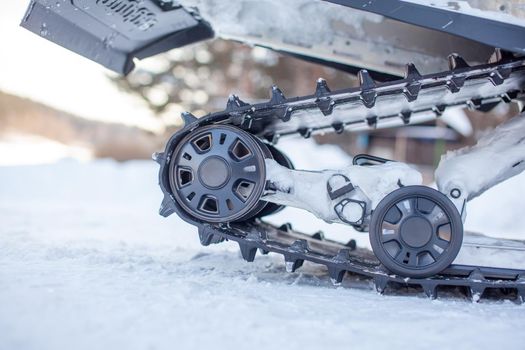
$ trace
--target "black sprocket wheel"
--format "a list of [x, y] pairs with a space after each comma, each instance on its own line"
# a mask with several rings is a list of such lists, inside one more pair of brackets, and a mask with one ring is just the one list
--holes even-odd
[[266, 174], [265, 165], [265, 158], [273, 158], [267, 147], [251, 135], [235, 127], [227, 125], [214, 125], [199, 128], [189, 134], [181, 140], [175, 149], [170, 164], [169, 180], [173, 195], [181, 207], [193, 217], [206, 222], [228, 222], [245, 220], [255, 215], [263, 209], [266, 203], [260, 199], [264, 191]]

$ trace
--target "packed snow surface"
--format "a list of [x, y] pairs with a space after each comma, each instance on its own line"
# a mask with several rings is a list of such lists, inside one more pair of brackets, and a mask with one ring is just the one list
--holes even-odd
[[[341, 287], [333, 287], [324, 268], [307, 263], [295, 274], [286, 273], [282, 257], [274, 255], [257, 256], [254, 263], [246, 263], [240, 258], [237, 246], [231, 242], [209, 247], [201, 247], [195, 229], [174, 216], [164, 219], [157, 215], [161, 194], [156, 185], [157, 167], [153, 162], [132, 162], [121, 164], [110, 161], [87, 162], [63, 161], [55, 164], [0, 167], [0, 349], [90, 349], [192, 349], [197, 348], [230, 349], [317, 349], [349, 347], [364, 349], [389, 349], [410, 346], [417, 349], [456, 348], [467, 349], [522, 348], [525, 341], [525, 307], [506, 301], [483, 300], [479, 305], [455, 294], [433, 301], [410, 291], [382, 296], [373, 291], [368, 281], [347, 277]], [[486, 220], [491, 220], [491, 229], [502, 236], [510, 232], [516, 237], [523, 237], [525, 221], [521, 208], [525, 185], [525, 177], [519, 176], [486, 193], [497, 204], [490, 206], [479, 197], [469, 214], [478, 221], [466, 225], [483, 227]], [[347, 159], [336, 147], [315, 147], [311, 142], [282, 142], [298, 168], [340, 168]], [[328, 225], [299, 210], [287, 210], [272, 219], [277, 222], [292, 220], [297, 228], [310, 233], [319, 229], [342, 236], [355, 234], [343, 225]], [[513, 213], [513, 220], [506, 221], [508, 213]], [[366, 235], [361, 234], [361, 243], [366, 242]]]

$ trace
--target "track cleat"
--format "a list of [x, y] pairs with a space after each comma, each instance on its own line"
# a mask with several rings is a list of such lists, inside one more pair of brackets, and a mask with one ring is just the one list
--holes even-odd
[[374, 287], [377, 293], [382, 294], [384, 293], [389, 282], [387, 276], [377, 275], [378, 276], [374, 276], [373, 279]]
[[328, 272], [330, 277], [331, 283], [335, 286], [340, 286], [345, 275], [346, 272], [347, 271], [332, 267], [328, 267]]
[[426, 296], [431, 299], [437, 299], [438, 296], [437, 291], [437, 284], [431, 281], [426, 281], [421, 283], [421, 286]]
[[246, 261], [249, 262], [253, 262], [256, 255], [257, 249], [257, 247], [251, 245], [240, 241], [238, 242], [242, 258]]
[[181, 117], [184, 123], [184, 126], [187, 126], [193, 123], [198, 120], [192, 113], [188, 112], [182, 112], [181, 115]]

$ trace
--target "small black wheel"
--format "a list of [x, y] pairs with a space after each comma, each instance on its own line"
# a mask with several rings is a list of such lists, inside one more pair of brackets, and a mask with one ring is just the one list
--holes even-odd
[[206, 222], [225, 222], [242, 221], [254, 216], [264, 208], [267, 202], [259, 200], [264, 192], [266, 174], [265, 163], [265, 158], [273, 158], [267, 147], [248, 133], [235, 127], [227, 125], [212, 125], [199, 128], [184, 137], [175, 148], [170, 165], [169, 179], [173, 195], [181, 207], [193, 217]]
[[442, 271], [450, 265], [456, 257], [461, 247], [463, 238], [463, 227], [461, 217], [453, 203], [439, 191], [423, 186], [405, 186], [387, 195], [378, 205], [372, 214], [369, 231], [371, 245], [374, 253], [379, 260], [388, 270], [403, 277], [422, 278], [432, 276]]

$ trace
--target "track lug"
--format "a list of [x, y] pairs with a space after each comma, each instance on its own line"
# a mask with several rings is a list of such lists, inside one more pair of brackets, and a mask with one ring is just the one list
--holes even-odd
[[374, 80], [371, 77], [369, 73], [366, 69], [361, 69], [358, 73], [358, 78], [360, 86], [362, 90], [369, 90], [375, 88], [376, 85]]
[[168, 195], [165, 195], [163, 200], [159, 209], [159, 214], [164, 217], [167, 217], [175, 212], [173, 201]]
[[255, 229], [253, 229], [246, 235], [245, 239], [246, 241], [257, 242], [263, 242], [266, 238], [267, 240], [266, 234], [265, 232], [261, 232]]
[[404, 111], [400, 113], [400, 116], [402, 120], [404, 125], [408, 125], [410, 123], [410, 119], [412, 112], [410, 111]]
[[271, 89], [271, 95], [270, 104], [275, 105], [280, 104], [286, 100], [285, 96], [278, 86], [274, 85], [273, 85]]
[[347, 247], [352, 251], [356, 250], [357, 246], [356, 240], [355, 239], [351, 239], [344, 245]]
[[315, 96], [320, 97], [324, 96], [323, 95], [331, 92], [331, 90], [328, 86], [326, 80], [322, 79], [324, 78], [319, 78], [317, 81], [316, 87]]
[[476, 110], [480, 108], [482, 104], [482, 99], [476, 98], [470, 99], [472, 100], [467, 101], [467, 105], [470, 110]]
[[436, 283], [428, 281], [426, 281], [421, 283], [421, 286], [424, 292], [428, 298], [433, 299], [437, 299], [438, 295], [437, 293], [437, 289], [438, 285]]
[[238, 242], [242, 258], [246, 261], [249, 262], [253, 262], [257, 251], [257, 247], [251, 245], [240, 241]]
[[334, 286], [338, 286], [341, 285], [341, 284], [346, 272], [347, 271], [339, 269], [337, 268], [328, 266], [328, 271], [330, 278], [331, 281]]
[[516, 288], [517, 296], [517, 301], [522, 304], [525, 303], [525, 275], [520, 275], [517, 280], [518, 284], [518, 287]]
[[287, 272], [294, 272], [303, 265], [304, 261], [303, 259], [297, 259], [295, 253], [299, 253], [303, 254], [308, 252], [308, 245], [306, 239], [301, 239], [293, 242], [291, 246], [287, 250], [292, 254], [284, 254], [286, 268]]
[[164, 163], [165, 161], [165, 153], [163, 152], [154, 152], [152, 155], [152, 160], [153, 160], [160, 165]]
[[517, 91], [510, 91], [506, 93], [501, 95], [502, 100], [506, 103], [509, 103], [517, 97], [518, 93]]
[[514, 54], [508, 51], [502, 50], [499, 48], [495, 48], [494, 52], [492, 54], [489, 59], [488, 63], [496, 63], [510, 59], [514, 58]]
[[436, 115], [438, 117], [442, 115], [446, 108], [446, 106], [444, 105], [437, 105], [432, 108], [433, 111]]
[[449, 69], [452, 70], [467, 68], [471, 67], [470, 66], [461, 56], [456, 53], [455, 53], [448, 55], [448, 59]]
[[377, 96], [377, 92], [374, 90], [365, 90], [363, 91], [362, 91], [360, 96], [363, 103], [365, 107], [370, 108], [374, 107], [376, 98]]
[[360, 84], [361, 92], [360, 98], [363, 103], [367, 108], [371, 108], [375, 105], [375, 101], [377, 96], [377, 93], [375, 89], [376, 85], [374, 81], [367, 70], [362, 69], [358, 73], [358, 79]]
[[308, 251], [308, 244], [306, 240], [304, 239], [301, 239], [294, 241], [290, 247], [287, 249], [292, 252], [297, 252], [304, 253]]
[[411, 83], [407, 84], [403, 90], [403, 95], [404, 95], [408, 102], [412, 102], [416, 100], [418, 96], [419, 92], [421, 88], [421, 84], [417, 82], [413, 82], [415, 83]]
[[320, 97], [322, 98], [317, 98], [315, 102], [318, 107], [325, 117], [331, 114], [332, 114], [335, 103], [330, 97]]
[[377, 275], [373, 277], [373, 281], [375, 289], [379, 294], [383, 294], [385, 290], [388, 285], [388, 277], [386, 276], [381, 275]]
[[230, 95], [227, 102], [226, 111], [233, 111], [248, 105], [248, 104], [243, 101], [236, 95], [232, 94], [233, 95]]
[[294, 272], [303, 265], [304, 261], [305, 260], [297, 259], [293, 259], [289, 257], [285, 256], [285, 267], [287, 272], [292, 273]]
[[188, 112], [182, 112], [181, 115], [181, 117], [183, 121], [185, 126], [189, 125], [198, 120], [192, 113]]
[[475, 287], [471, 287], [469, 288], [469, 292], [472, 302], [476, 303], [480, 301], [482, 295], [485, 289], [486, 288]]
[[281, 119], [284, 122], [286, 122], [290, 120], [293, 109], [284, 105], [283, 107], [277, 108], [274, 109], [274, 114], [277, 118]]
[[469, 287], [470, 296], [473, 302], [479, 302], [480, 299], [485, 289], [485, 287], [479, 283], [485, 281], [485, 278], [479, 269], [474, 269], [470, 274], [468, 278], [470, 281], [474, 283], [474, 284]]
[[[327, 266], [330, 277], [331, 280], [334, 285], [338, 285], [341, 283], [346, 271], [332, 266]], [[340, 249], [336, 256], [333, 257], [332, 260], [337, 263], [344, 263], [348, 262], [350, 254], [350, 249], [342, 248], [344, 249]]]
[[417, 99], [419, 92], [421, 88], [421, 84], [417, 81], [421, 79], [421, 75], [413, 63], [406, 64], [404, 79], [408, 81], [408, 82], [403, 90], [403, 93], [408, 102], [411, 102]]
[[463, 86], [465, 81], [465, 77], [461, 76], [454, 76], [451, 78], [446, 83], [446, 85], [450, 92], [452, 93], [456, 93], [460, 91], [460, 90]]
[[279, 228], [279, 230], [283, 231], [288, 232], [292, 231], [292, 225], [289, 223], [284, 223], [286, 224], [282, 224]]
[[213, 243], [218, 243], [222, 241], [222, 238], [218, 238], [214, 237], [215, 235], [212, 230], [206, 227], [199, 227], [198, 232], [199, 238], [202, 246], [207, 246]]
[[500, 85], [510, 76], [511, 70], [512, 69], [508, 68], [501, 67], [491, 72], [489, 76], [489, 79], [494, 86], [496, 86]]
[[345, 128], [343, 123], [333, 123], [332, 126], [336, 134], [340, 134], [344, 132]]
[[310, 137], [312, 132], [313, 131], [309, 128], [302, 128], [298, 129], [299, 134], [305, 139]]
[[242, 117], [241, 123], [241, 127], [244, 128], [250, 129], [252, 126], [253, 119], [251, 115], [247, 114], [244, 114]]
[[321, 240], [321, 241], [325, 239], [324, 233], [321, 231], [320, 231], [316, 232], [316, 233], [312, 235], [312, 238], [317, 240]]
[[340, 262], [344, 263], [348, 261], [349, 259], [350, 253], [350, 249], [344, 248], [338, 251], [337, 255], [336, 255], [331, 259], [335, 262]]
[[376, 128], [378, 119], [377, 116], [371, 116], [373, 117], [368, 117], [367, 116], [366, 121], [369, 127], [374, 128]]
[[280, 137], [280, 135], [275, 133], [268, 133], [270, 134], [266, 134], [263, 136], [265, 140], [266, 140], [272, 144], [273, 145], [277, 144], [278, 141]]
[[415, 80], [419, 80], [422, 76], [419, 72], [418, 70], [413, 63], [408, 63], [405, 67], [405, 72], [404, 76], [405, 80], [413, 81]]

